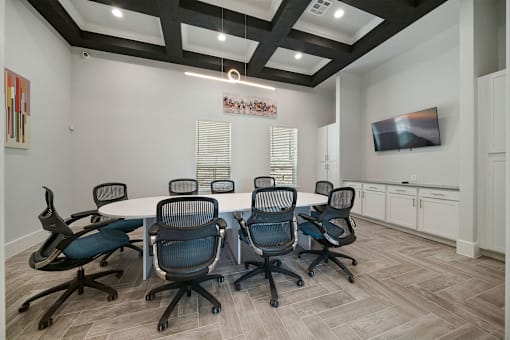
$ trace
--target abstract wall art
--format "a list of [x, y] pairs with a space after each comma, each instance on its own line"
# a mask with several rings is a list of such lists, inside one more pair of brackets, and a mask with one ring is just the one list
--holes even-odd
[[28, 149], [30, 148], [30, 81], [10, 70], [5, 69], [5, 82], [4, 86], [5, 94], [5, 121], [6, 125], [5, 136], [5, 147]]
[[223, 113], [229, 113], [247, 115], [252, 115], [270, 118], [276, 118], [277, 112], [277, 106], [275, 101], [270, 99], [251, 96], [246, 96], [227, 93], [223, 93]]

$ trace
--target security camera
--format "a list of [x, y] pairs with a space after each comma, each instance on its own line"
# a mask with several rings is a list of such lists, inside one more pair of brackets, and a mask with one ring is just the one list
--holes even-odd
[[86, 51], [82, 51], [81, 53], [82, 59], [88, 59], [90, 58], [90, 54]]

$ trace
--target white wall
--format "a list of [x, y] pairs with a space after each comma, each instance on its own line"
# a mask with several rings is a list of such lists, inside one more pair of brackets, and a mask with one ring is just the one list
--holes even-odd
[[[1, 246], [0, 253], [0, 338], [4, 338], [6, 333], [5, 304], [6, 299], [5, 296], [5, 263], [4, 259], [5, 255], [5, 248]], [[4, 206], [5, 202], [4, 197], [4, 193], [5, 189], [4, 184], [4, 138], [0, 138], [0, 231], [0, 245], [4, 245], [5, 233], [5, 221]], [[5, 40], [5, 0], [0, 0], [0, 84], [4, 84], [4, 62]], [[0, 118], [0, 131], [5, 131], [5, 120]], [[0, 105], [3, 105], [4, 101], [4, 92], [2, 88], [0, 91]], [[4, 112], [2, 109], [0, 112]]]
[[[362, 170], [361, 179], [389, 181], [401, 181], [410, 180], [411, 175], [417, 175], [417, 182], [450, 185], [459, 184], [459, 113], [459, 27], [454, 26], [403, 54], [381, 65], [365, 74], [362, 80], [364, 113], [362, 137]], [[380, 120], [436, 106], [438, 107], [438, 112], [442, 146], [409, 150], [374, 152], [371, 123]]]
[[[73, 57], [72, 68], [72, 102], [73, 122], [76, 129], [73, 133], [73, 192], [75, 206], [84, 209], [92, 206], [92, 187], [102, 182], [115, 180], [127, 183], [130, 197], [136, 197], [168, 193], [168, 181], [173, 178], [194, 177], [195, 124], [196, 120], [228, 121], [232, 123], [232, 177], [236, 182], [236, 191], [252, 190], [254, 176], [269, 174], [269, 131], [271, 125], [298, 127], [298, 182], [302, 190], [313, 190], [315, 177], [315, 148], [317, 128], [334, 120], [334, 97], [321, 95], [319, 90], [274, 83], [277, 88], [274, 92], [190, 77], [183, 75], [184, 67], [91, 51], [92, 58], [83, 60], [77, 52]], [[223, 92], [255, 95], [276, 100], [278, 107], [277, 119], [243, 116], [222, 113], [222, 96]], [[263, 83], [268, 81], [256, 80]]]
[[54, 190], [57, 210], [63, 215], [69, 214], [71, 206], [69, 181], [73, 178], [70, 172], [71, 139], [68, 130], [70, 107], [71, 54], [68, 46], [26, 1], [6, 0], [5, 66], [30, 80], [31, 92], [31, 150], [5, 149], [5, 227], [6, 254], [11, 254], [33, 244], [35, 240], [45, 236], [38, 221], [37, 216], [45, 206], [42, 185], [48, 186]]

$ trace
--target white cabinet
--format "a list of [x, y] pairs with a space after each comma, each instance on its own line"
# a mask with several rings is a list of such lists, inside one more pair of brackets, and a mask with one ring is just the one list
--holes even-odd
[[417, 189], [413, 188], [398, 186], [387, 186], [386, 205], [386, 222], [405, 227], [413, 229], [416, 229], [417, 223]]
[[333, 183], [335, 187], [339, 185], [339, 172], [337, 160], [338, 156], [339, 136], [337, 124], [332, 124], [325, 126], [318, 129], [317, 138], [317, 180], [327, 180]]
[[358, 215], [362, 215], [362, 183], [358, 182], [344, 182], [344, 186], [351, 187], [355, 190], [355, 198], [353, 206], [351, 210], [351, 212]]
[[452, 240], [456, 240], [458, 236], [460, 215], [459, 212], [459, 192], [457, 191], [430, 189], [419, 189], [418, 204], [418, 230], [424, 232]]
[[379, 184], [363, 184], [362, 189], [363, 187], [362, 215], [372, 218], [380, 220], [385, 221], [386, 190], [385, 185]]
[[505, 191], [506, 181], [506, 146], [505, 142], [506, 134], [505, 116], [506, 86], [506, 71], [504, 70], [478, 78], [478, 109], [479, 157], [480, 161], [479, 166], [479, 221], [478, 219], [480, 248], [505, 253], [505, 213], [506, 195]]

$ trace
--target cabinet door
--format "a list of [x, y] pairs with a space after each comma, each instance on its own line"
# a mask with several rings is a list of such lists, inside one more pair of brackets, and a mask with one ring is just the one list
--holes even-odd
[[418, 230], [449, 239], [456, 240], [458, 236], [459, 224], [459, 203], [455, 201], [444, 200], [419, 197], [419, 213]]
[[386, 222], [409, 228], [416, 229], [417, 223], [417, 197], [415, 196], [401, 195], [392, 193], [387, 194], [386, 208]]
[[488, 248], [505, 254], [505, 231], [506, 195], [505, 191], [506, 187], [506, 159], [505, 155], [499, 155], [489, 158], [489, 172], [487, 209], [488, 215], [484, 232], [487, 233], [489, 243]]
[[326, 162], [327, 174], [327, 180], [333, 183], [333, 184], [335, 188], [339, 186], [339, 172], [337, 164], [337, 162], [333, 161], [329, 161], [331, 162]]
[[317, 165], [317, 180], [328, 180], [328, 176], [327, 163], [325, 162], [318, 162]]
[[367, 191], [366, 189], [363, 193], [363, 216], [365, 216], [384, 221], [385, 219], [385, 192]]
[[505, 152], [506, 149], [505, 144], [506, 129], [505, 131], [506, 99], [506, 76], [504, 72], [494, 75], [491, 80], [491, 96], [489, 100], [490, 105], [489, 114], [489, 141], [490, 139], [489, 148], [489, 153], [500, 152]]
[[339, 144], [339, 136], [338, 125], [336, 124], [331, 124], [327, 126], [327, 160], [330, 161], [337, 161], [337, 157]]
[[362, 215], [362, 191], [360, 190], [355, 190], [355, 198], [353, 206], [351, 210], [351, 212], [359, 215]]
[[[319, 128], [318, 127], [317, 136], [317, 161], [320, 162], [325, 162], [327, 159], [327, 149], [328, 137], [327, 139], [328, 133], [327, 126]], [[326, 179], [324, 178], [320, 178], [319, 176], [319, 179]]]

